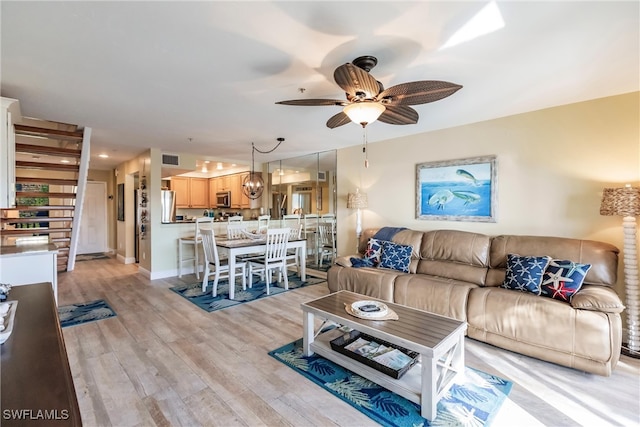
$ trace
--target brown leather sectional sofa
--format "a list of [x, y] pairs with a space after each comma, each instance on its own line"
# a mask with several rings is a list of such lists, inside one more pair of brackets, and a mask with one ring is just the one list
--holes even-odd
[[[359, 254], [338, 258], [328, 273], [328, 284], [330, 291], [347, 290], [466, 321], [468, 325], [467, 336], [509, 350], [583, 371], [609, 376], [619, 360], [622, 330], [620, 313], [625, 308], [613, 288], [617, 277], [618, 249], [607, 243], [566, 238], [510, 235], [493, 236], [453, 230], [419, 231], [405, 229], [396, 233], [390, 241], [413, 247], [409, 274], [385, 268], [352, 267], [350, 260], [352, 256], [362, 257], [367, 247], [368, 240], [378, 229], [368, 229], [363, 232], [359, 244]], [[501, 288], [505, 275], [507, 257], [510, 253], [525, 256], [547, 255], [553, 258], [591, 264], [582, 287], [573, 297], [570, 303], [534, 294]]]

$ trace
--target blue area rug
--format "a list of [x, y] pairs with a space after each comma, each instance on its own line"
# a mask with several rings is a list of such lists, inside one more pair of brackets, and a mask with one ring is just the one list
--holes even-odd
[[58, 314], [62, 328], [72, 326], [116, 316], [115, 312], [105, 300], [98, 300], [90, 302], [67, 305], [58, 307]]
[[93, 253], [89, 254], [86, 254], [76, 255], [76, 262], [87, 261], [93, 260], [108, 259], [110, 258], [107, 254], [103, 253]]
[[[238, 305], [244, 303], [286, 292], [283, 282], [280, 286], [276, 281], [270, 285], [270, 295], [266, 295], [266, 283], [263, 281], [254, 282], [251, 289], [250, 287], [243, 291], [238, 279], [233, 300], [229, 300], [229, 287], [227, 279], [219, 281], [217, 296], [212, 297], [212, 289], [213, 281], [209, 281], [204, 293], [201, 289], [201, 282], [195, 284], [171, 287], [170, 289], [188, 300], [207, 312], [210, 312]], [[324, 282], [326, 280], [307, 276], [307, 281], [301, 281], [299, 277], [295, 274], [288, 277], [289, 285], [290, 290]]]
[[275, 359], [285, 364], [380, 424], [387, 426], [488, 426], [511, 390], [513, 383], [509, 381], [466, 366], [465, 374], [458, 379], [437, 404], [437, 417], [431, 423], [420, 416], [420, 406], [318, 355], [308, 357], [302, 356], [302, 338], [268, 353]]

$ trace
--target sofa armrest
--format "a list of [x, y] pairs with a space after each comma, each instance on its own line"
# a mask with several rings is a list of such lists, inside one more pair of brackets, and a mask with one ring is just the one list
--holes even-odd
[[350, 258], [354, 257], [357, 258], [362, 258], [362, 256], [360, 255], [351, 255], [347, 256], [341, 256], [336, 258], [334, 262], [334, 264], [336, 264], [343, 267], [351, 267], [353, 266], [350, 260]]
[[605, 286], [589, 285], [585, 285], [571, 298], [571, 304], [573, 308], [587, 310], [598, 311], [612, 313], [621, 313], [625, 307], [619, 297], [613, 289]]

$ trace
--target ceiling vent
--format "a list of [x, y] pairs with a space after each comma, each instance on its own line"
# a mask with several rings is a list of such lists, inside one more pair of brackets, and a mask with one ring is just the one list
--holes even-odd
[[326, 182], [327, 178], [327, 172], [325, 171], [318, 171], [318, 181], [321, 182]]
[[162, 165], [165, 166], [179, 166], [180, 164], [180, 159], [178, 155], [164, 154], [162, 154]]

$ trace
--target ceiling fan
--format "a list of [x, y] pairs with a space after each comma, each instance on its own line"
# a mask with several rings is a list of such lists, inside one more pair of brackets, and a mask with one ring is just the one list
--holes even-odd
[[447, 97], [462, 89], [461, 85], [443, 81], [429, 80], [417, 81], [399, 84], [386, 89], [368, 72], [377, 65], [377, 58], [370, 56], [361, 56], [349, 63], [339, 66], [334, 72], [334, 78], [336, 82], [346, 93], [346, 100], [318, 99], [305, 99], [281, 101], [275, 104], [302, 106], [344, 106], [343, 110], [329, 119], [326, 124], [331, 129], [344, 125], [352, 121], [364, 127], [377, 119], [384, 123], [398, 125], [416, 124], [419, 116], [417, 111], [409, 106], [433, 102]]

